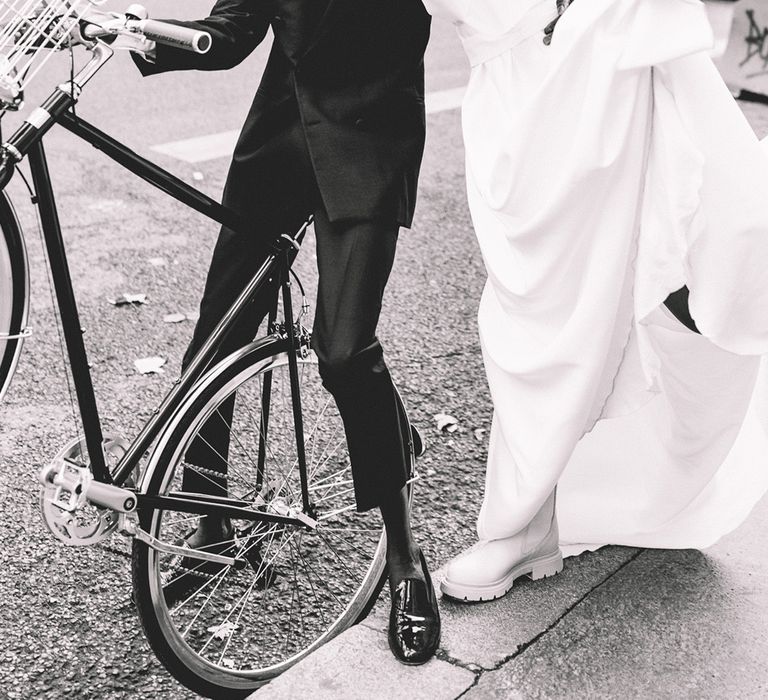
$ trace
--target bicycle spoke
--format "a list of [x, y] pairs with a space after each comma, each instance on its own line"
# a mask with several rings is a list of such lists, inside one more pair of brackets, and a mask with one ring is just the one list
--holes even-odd
[[[339, 554], [337, 550], [333, 545], [323, 533], [319, 533], [320, 536], [336, 557], [340, 564], [351, 577], [355, 577], [357, 575], [351, 571], [347, 565], [345, 561]], [[349, 543], [348, 544], [357, 551], [361, 551], [356, 546]]]
[[322, 521], [330, 519], [344, 513], [356, 510], [356, 504], [351, 504], [351, 505], [343, 507], [333, 511], [318, 516], [317, 520]]
[[[329, 491], [336, 487], [346, 486], [354, 483], [352, 479], [349, 479], [337, 482], [332, 482], [321, 487], [323, 489], [323, 493], [320, 496], [321, 500], [324, 500], [326, 496], [328, 496]], [[355, 489], [347, 489], [339, 493], [346, 493], [353, 492]], [[314, 489], [310, 489], [311, 492]]]
[[[367, 558], [370, 557], [370, 552], [367, 552], [358, 545], [344, 539], [343, 544], [353, 549], [356, 553], [360, 555], [362, 561], [366, 561]], [[338, 552], [333, 545], [332, 542], [326, 539], [326, 534], [322, 533], [319, 533], [321, 537], [331, 549], [338, 558], [339, 556], [339, 563], [346, 568], [346, 564], [340, 559]], [[339, 538], [342, 536], [338, 533], [326, 533], [331, 537]]]
[[311, 453], [310, 457], [309, 464], [314, 464], [314, 458], [317, 442], [314, 437], [320, 425], [320, 417], [325, 414], [325, 412], [333, 399], [332, 395], [329, 395], [324, 405], [318, 408], [318, 412], [316, 416], [310, 437], [312, 441]]
[[248, 589], [246, 598], [243, 604], [240, 612], [234, 624], [233, 630], [231, 634], [229, 634], [219, 657], [218, 663], [222, 665], [226, 653], [232, 640], [235, 635], [235, 633], [239, 627], [240, 621], [248, 603], [251, 595], [257, 583], [257, 579], [254, 580]]
[[[277, 457], [272, 451], [266, 436], [259, 427], [257, 431], [261, 440], [265, 440], [266, 449], [269, 453], [269, 455], [273, 460], [277, 461]], [[250, 402], [247, 402], [244, 404], [249, 414], [249, 417], [254, 425], [258, 424], [260, 427], [261, 425], [260, 415], [258, 420], [256, 419], [250, 406]], [[261, 382], [259, 382], [259, 390], [261, 387]]]
[[[310, 491], [315, 490], [319, 488], [324, 488], [325, 482], [332, 482], [332, 480], [338, 477], [347, 473], [348, 469], [347, 467], [343, 467], [337, 471], [322, 478], [314, 482], [309, 488]], [[351, 484], [351, 478], [349, 481]]]
[[298, 583], [298, 577], [296, 571], [296, 559], [294, 553], [293, 548], [290, 548], [290, 552], [293, 578], [299, 612], [302, 635], [305, 635], [305, 629], [304, 620], [302, 612], [303, 607], [301, 604], [301, 590]]
[[[222, 472], [221, 478], [224, 479], [233, 474], [237, 475], [237, 471], [232, 466], [228, 460], [224, 458], [214, 446], [205, 438], [199, 434], [195, 437], [198, 439], [214, 452], [219, 459], [226, 465], [226, 472]], [[217, 490], [221, 489], [221, 485], [208, 475], [198, 469], [195, 469], [196, 465], [183, 465], [189, 468], [197, 474], [203, 477], [208, 481], [215, 486]]]
[[[223, 570], [217, 574], [218, 580], [214, 588], [210, 591], [190, 623], [181, 635], [184, 640], [192, 627], [202, 613], [204, 609], [210, 601], [216, 591], [224, 580], [224, 570]], [[199, 589], [193, 593], [190, 599], [193, 599], [201, 589]]]
[[240, 602], [245, 598], [255, 584], [256, 582], [254, 581], [237, 603], [236, 602], [232, 609], [221, 623], [212, 627], [216, 631], [210, 631], [211, 628], [208, 629], [209, 635], [205, 643], [197, 652], [202, 655], [206, 650], [211, 642], [216, 639], [219, 632], [228, 622], [234, 612], [239, 606]]
[[[224, 625], [228, 623], [232, 615], [237, 608], [239, 604], [252, 588], [258, 581], [258, 572], [247, 592], [241, 596], [240, 601], [234, 604], [230, 611], [221, 623], [217, 626], [219, 629]], [[211, 642], [212, 640], [216, 638], [216, 632], [212, 632], [206, 642], [198, 653], [202, 654]], [[274, 540], [274, 536], [267, 545], [267, 548], [271, 547]]]
[[[316, 572], [314, 568], [309, 565], [304, 558], [300, 550], [299, 549], [298, 553], [303, 562], [305, 571], [305, 575], [309, 583], [310, 579], [309, 573], [313, 573], [319, 582], [324, 583], [324, 579], [320, 574]], [[342, 609], [346, 606], [340, 601], [331, 588], [326, 585], [325, 588], [330, 594], [339, 604]], [[314, 588], [312, 585], [312, 589], [314, 593]]]
[[[313, 475], [321, 471], [324, 466], [332, 459], [337, 450], [345, 444], [346, 440], [346, 436], [343, 434], [334, 447], [334, 451], [329, 453], [323, 462], [317, 465], [313, 472]], [[344, 466], [349, 466], [348, 464]]]
[[[311, 473], [309, 474], [309, 478], [312, 479], [316, 475], [318, 471], [327, 461], [325, 457], [327, 446], [323, 451], [318, 459], [318, 462], [316, 467], [312, 469]], [[342, 425], [337, 425], [333, 434], [326, 444], [330, 444], [343, 429]], [[340, 441], [343, 443], [344, 438]], [[325, 458], [325, 461], [320, 461], [324, 459]]]
[[319, 611], [323, 619], [324, 624], [326, 624], [325, 619], [324, 606], [321, 604], [309, 575], [309, 569], [300, 550], [301, 538], [296, 546], [296, 552], [298, 557], [304, 565], [304, 575], [309, 585], [317, 607], [316, 609]]
[[[220, 409], [216, 409], [216, 413], [222, 421], [228, 430], [230, 435], [234, 438], [236, 442], [241, 448], [248, 458], [253, 465], [258, 464], [252, 457], [250, 453], [245, 447], [238, 436], [238, 432], [232, 430], [232, 422], [228, 423], [224, 416], [221, 413]], [[234, 406], [233, 411], [234, 413]]]
[[197, 514], [193, 514], [188, 516], [166, 521], [166, 526], [170, 528], [174, 528], [185, 523], [193, 521], [197, 522], [201, 516]]
[[316, 500], [316, 505], [338, 497], [342, 495], [348, 494], [354, 492], [354, 487], [348, 488], [332, 494], [324, 496], [324, 497]]
[[[240, 470], [234, 467], [231, 462], [223, 457], [220, 452], [213, 447], [207, 439], [198, 434], [198, 438], [202, 440], [209, 448], [215, 452], [217, 457], [226, 465], [227, 470], [225, 474], [222, 475], [225, 477], [236, 477], [245, 478]], [[236, 442], [239, 442], [236, 431], [232, 430], [232, 423], [227, 421], [223, 415], [222, 416], [218, 408], [215, 413], [224, 425], [231, 436], [235, 436]]]
[[280, 526], [276, 524], [271, 524], [268, 528], [266, 532], [258, 535], [248, 535], [248, 539], [252, 540], [241, 553], [243, 555], [247, 554], [255, 547], [263, 543], [267, 537], [273, 536], [278, 530]]
[[302, 634], [304, 629], [302, 613], [300, 605], [300, 593], [297, 582], [295, 567], [295, 560], [292, 548], [289, 549], [291, 560], [291, 568], [293, 576], [293, 585], [291, 589], [291, 598], [289, 610], [288, 632], [285, 636], [282, 651], [284, 655], [291, 638], [293, 627], [293, 617], [294, 603], [299, 604], [299, 617], [302, 627]]
[[[270, 595], [271, 586], [267, 586], [262, 597], [258, 618], [263, 619], [263, 612], [266, 602]], [[273, 561], [276, 561], [277, 557], [289, 544], [292, 538], [288, 538], [287, 541], [282, 543], [278, 551], [273, 557]], [[259, 573], [257, 572], [252, 585], [255, 586], [259, 579]], [[266, 570], [267, 566], [265, 565], [263, 570]], [[268, 546], [271, 546], [272, 540]]]

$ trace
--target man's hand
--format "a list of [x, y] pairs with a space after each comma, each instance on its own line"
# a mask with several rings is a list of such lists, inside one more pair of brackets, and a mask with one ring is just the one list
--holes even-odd
[[80, 25], [81, 31], [86, 38], [98, 38], [116, 50], [127, 50], [140, 55], [151, 62], [155, 59], [156, 43], [139, 33], [130, 33], [126, 27], [129, 20], [147, 19], [147, 12], [142, 6], [137, 9], [142, 11], [140, 16], [131, 12], [136, 6], [131, 6], [125, 14], [110, 12], [92, 12], [82, 19]]
[[546, 45], [550, 45], [555, 27], [562, 15], [566, 10], [575, 0], [556, 0], [557, 12], [557, 17], [545, 27], [544, 32], [543, 43]]
[[130, 35], [119, 35], [111, 44], [112, 48], [120, 50], [127, 50], [140, 55], [153, 64], [156, 53], [156, 43], [140, 35], [132, 34]]

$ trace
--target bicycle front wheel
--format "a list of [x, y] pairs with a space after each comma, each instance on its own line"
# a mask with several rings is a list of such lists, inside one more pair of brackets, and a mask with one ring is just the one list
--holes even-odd
[[[211, 697], [241, 697], [279, 674], [367, 614], [380, 591], [385, 575], [385, 538], [378, 512], [357, 513], [344, 428], [332, 397], [321, 386], [314, 355], [298, 360], [310, 495], [317, 509], [317, 529], [241, 521], [233, 523], [233, 533], [211, 549], [247, 559], [249, 566], [239, 569], [189, 559], [179, 568], [179, 559], [158, 552], [137, 541], [134, 547], [134, 589], [140, 615], [152, 648], [171, 673], [189, 688]], [[185, 467], [220, 482], [215, 472], [185, 465], [185, 454], [204, 426], [218, 420], [231, 432], [227, 461], [227, 495], [273, 513], [286, 513], [302, 506], [286, 343], [274, 340], [255, 344], [222, 363], [201, 381], [160, 442], [144, 483], [148, 494], [166, 494], [179, 489]], [[143, 527], [163, 542], [181, 542], [198, 517], [156, 510], [144, 518]], [[166, 600], [169, 584], [189, 576], [191, 587], [179, 600]]]
[[22, 346], [22, 334], [26, 327], [28, 306], [29, 288], [27, 256], [20, 227], [11, 203], [6, 193], [2, 192], [0, 196], [0, 377], [0, 402], [5, 395], [16, 367]]

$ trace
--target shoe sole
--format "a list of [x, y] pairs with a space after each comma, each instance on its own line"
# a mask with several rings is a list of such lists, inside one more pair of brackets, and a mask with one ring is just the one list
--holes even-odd
[[456, 583], [446, 579], [441, 582], [440, 587], [443, 594], [448, 597], [459, 601], [478, 602], [494, 600], [507, 594], [513, 587], [514, 581], [525, 575], [534, 581], [556, 575], [563, 570], [563, 560], [562, 553], [559, 549], [557, 552], [523, 562], [510, 571], [506, 576], [499, 580], [482, 586], [469, 586]]

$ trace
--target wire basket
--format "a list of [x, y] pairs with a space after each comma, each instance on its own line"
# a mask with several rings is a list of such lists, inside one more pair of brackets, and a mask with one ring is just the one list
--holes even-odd
[[23, 91], [55, 51], [69, 47], [78, 30], [79, 20], [93, 8], [102, 4], [106, 0], [0, 0], [0, 110], [15, 110], [20, 108], [23, 102]]

